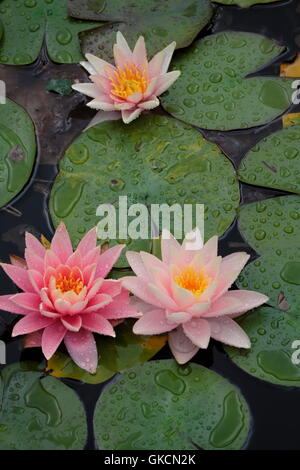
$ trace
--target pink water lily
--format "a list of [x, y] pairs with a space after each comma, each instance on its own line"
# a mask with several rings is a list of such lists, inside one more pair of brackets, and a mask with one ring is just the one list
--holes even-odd
[[[148, 62], [144, 38], [140, 36], [132, 52], [122, 34], [117, 32], [117, 42], [114, 46], [114, 52], [115, 66], [114, 66], [92, 54], [86, 54], [87, 62], [81, 62], [82, 66], [89, 72], [91, 83], [74, 84], [72, 88], [94, 99], [87, 104], [90, 108], [106, 111], [116, 111], [126, 124], [136, 119], [144, 110], [149, 110], [159, 106], [158, 96], [168, 89], [179, 76], [181, 71], [167, 72], [176, 45], [175, 41], [158, 53]], [[93, 123], [99, 122], [103, 119], [100, 113]]]
[[26, 339], [27, 346], [41, 346], [46, 359], [51, 358], [63, 340], [71, 357], [78, 366], [92, 373], [96, 371], [98, 360], [97, 348], [93, 333], [115, 337], [113, 325], [117, 321], [129, 317], [138, 317], [139, 313], [130, 303], [129, 293], [122, 286], [120, 281], [105, 278], [120, 255], [124, 245], [116, 245], [101, 254], [100, 247], [96, 245], [97, 240], [96, 229], [91, 230], [81, 241], [74, 253], [69, 236], [64, 224], [60, 224], [54, 235], [50, 248], [46, 249], [32, 234], [26, 233], [25, 263], [21, 263], [19, 258], [11, 258], [12, 264], [0, 263], [6, 273], [23, 292], [17, 294], [0, 296], [0, 309], [24, 316], [14, 327], [12, 336], [28, 335]]
[[[258, 292], [243, 290], [229, 290], [249, 258], [248, 254], [244, 252], [237, 252], [223, 258], [217, 255], [218, 241], [217, 235], [213, 237], [203, 246], [200, 232], [196, 230], [188, 235], [181, 246], [171, 234], [164, 230], [161, 244], [162, 256], [162, 261], [148, 253], [127, 252], [127, 259], [136, 276], [123, 278], [122, 283], [124, 287], [132, 292], [135, 296], [143, 301], [139, 306], [144, 312], [143, 316], [134, 324], [134, 332], [138, 334], [153, 335], [169, 332], [169, 345], [177, 362], [183, 364], [193, 357], [200, 348], [206, 349], [211, 337], [224, 343], [241, 348], [250, 348], [250, 341], [244, 330], [232, 319], [251, 309], [259, 306], [267, 301], [268, 297]], [[191, 249], [191, 237], [196, 235], [200, 241], [198, 249]]]

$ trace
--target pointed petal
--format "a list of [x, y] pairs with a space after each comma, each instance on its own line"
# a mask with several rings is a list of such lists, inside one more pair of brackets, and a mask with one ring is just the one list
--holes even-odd
[[107, 111], [112, 111], [116, 110], [114, 103], [111, 103], [110, 100], [104, 101], [103, 97], [102, 96], [102, 100], [99, 100], [95, 99], [86, 104], [86, 105], [92, 109]]
[[64, 223], [60, 223], [56, 230], [53, 238], [51, 244], [51, 250], [57, 255], [61, 262], [61, 263], [65, 263], [66, 261], [73, 252], [72, 244], [67, 230]]
[[109, 63], [92, 54], [88, 53], [85, 56], [88, 61], [96, 72], [97, 74], [105, 76], [107, 71], [111, 72], [115, 72], [115, 67], [114, 67]]
[[41, 273], [42, 275], [44, 272], [44, 257], [45, 255], [41, 257], [31, 250], [27, 248], [25, 250], [25, 258], [27, 265], [28, 269], [37, 271]]
[[77, 251], [81, 253], [82, 257], [84, 256], [93, 249], [96, 248], [97, 240], [97, 232], [96, 228], [93, 228], [82, 238], [77, 247]]
[[32, 313], [32, 311], [20, 306], [11, 301], [12, 295], [4, 295], [0, 296], [0, 309], [9, 312], [13, 314], [27, 315], [31, 313]]
[[144, 37], [140, 36], [137, 41], [133, 51], [133, 61], [138, 67], [142, 69], [147, 63], [147, 54], [146, 47], [144, 39]]
[[63, 340], [67, 330], [61, 323], [59, 320], [58, 320], [44, 329], [41, 342], [42, 348], [43, 353], [48, 361], [56, 351], [62, 341]]
[[12, 280], [21, 290], [30, 292], [34, 292], [34, 289], [32, 285], [28, 276], [28, 272], [27, 270], [13, 265], [2, 263], [1, 262], [1, 266], [5, 272]]
[[179, 364], [184, 364], [187, 362], [198, 352], [199, 348], [193, 343], [190, 340], [184, 333], [181, 327], [178, 327], [177, 329], [170, 332], [168, 342], [169, 340], [169, 344], [172, 354], [173, 352], [174, 357]]
[[140, 109], [145, 110], [150, 110], [155, 108], [160, 105], [160, 102], [158, 98], [157, 97], [153, 97], [152, 99], [145, 101], [139, 103], [138, 106]]
[[82, 316], [83, 323], [83, 327], [88, 330], [94, 332], [104, 335], [115, 337], [116, 335], [110, 322], [99, 314], [93, 313], [89, 313], [91, 314], [86, 314]]
[[72, 85], [72, 89], [94, 99], [99, 98], [101, 95], [99, 88], [93, 83], [77, 83], [79, 84], [74, 84]]
[[111, 270], [114, 265], [118, 259], [125, 245], [116, 245], [111, 248], [110, 248], [100, 255], [96, 272], [96, 277], [100, 277], [104, 278]]
[[164, 333], [170, 331], [177, 327], [177, 323], [172, 322], [167, 319], [165, 311], [162, 309], [155, 309], [144, 314], [135, 324], [132, 331], [136, 334], [147, 335], [154, 335]]
[[168, 295], [165, 291], [153, 284], [148, 284], [148, 288], [151, 293], [156, 299], [160, 304], [161, 307], [168, 309], [175, 310], [175, 312], [178, 308], [177, 304], [176, 304], [175, 300], [172, 299], [170, 295]]
[[149, 63], [149, 72], [151, 77], [153, 76], [157, 76], [166, 73], [169, 67], [172, 57], [173, 54], [176, 47], [176, 42], [174, 41], [161, 51], [156, 54], [151, 60]]
[[37, 271], [33, 270], [28, 270], [28, 276], [31, 283], [35, 292], [39, 294], [44, 285], [44, 282], [43, 275]]
[[127, 251], [126, 256], [127, 259], [131, 268], [137, 276], [149, 281], [150, 279], [148, 272], [144, 265], [144, 263], [141, 257], [141, 254], [137, 252], [131, 251]]
[[218, 286], [214, 294], [214, 300], [215, 300], [225, 293], [231, 286], [235, 281], [243, 268], [251, 256], [244, 252], [238, 252], [227, 256], [223, 258], [220, 269], [219, 274], [219, 279]]
[[[228, 314], [233, 318], [237, 317], [248, 311], [258, 307], [263, 304], [267, 302], [269, 298], [263, 294], [254, 291], [240, 290], [233, 290], [225, 294], [219, 299], [216, 302], [225, 298], [228, 299], [234, 299], [241, 304], [237, 307], [232, 309]], [[215, 301], [212, 307], [213, 308]]]
[[127, 291], [123, 290], [118, 296], [114, 297], [112, 302], [105, 306], [100, 309], [98, 313], [108, 320], [114, 319], [127, 318], [131, 317], [136, 318], [141, 316], [139, 311], [132, 301], [132, 299]]
[[141, 92], [136, 92], [126, 98], [130, 103], [135, 104], [139, 103], [142, 99], [143, 96]]
[[91, 373], [95, 373], [97, 368], [98, 360], [98, 355], [96, 343], [94, 337], [92, 333], [82, 328], [79, 332], [76, 333], [68, 331], [65, 336], [64, 341], [67, 349], [71, 357], [76, 364], [81, 368]]
[[193, 319], [188, 322], [183, 324], [183, 330], [186, 336], [198, 347], [203, 349], [207, 349], [210, 339], [210, 326], [208, 322], [203, 319], [199, 318], [197, 319]]
[[52, 318], [48, 318], [44, 316], [39, 313], [30, 313], [22, 318], [14, 327], [12, 334], [13, 337], [30, 333], [44, 328], [52, 324], [54, 320]]
[[131, 110], [125, 110], [121, 111], [123, 122], [126, 124], [128, 124], [134, 120], [139, 117], [142, 111], [141, 109], [134, 109], [133, 111]]
[[210, 323], [211, 331], [211, 337], [228, 345], [237, 347], [242, 348], [250, 348], [251, 346], [250, 340], [247, 335], [244, 331], [235, 321], [228, 317], [222, 317], [218, 318], [211, 318], [206, 320]]
[[102, 111], [100, 110], [94, 117], [87, 126], [84, 130], [83, 132], [87, 131], [90, 128], [95, 126], [96, 125], [105, 121], [116, 120], [120, 120], [121, 118], [121, 112], [119, 111]]
[[158, 96], [164, 92], [177, 80], [181, 73], [180, 71], [173, 71], [165, 74], [159, 77], [157, 81], [154, 94]]
[[93, 297], [84, 311], [85, 313], [92, 312], [96, 312], [98, 311], [105, 306], [111, 303], [112, 302], [112, 298], [109, 294], [100, 293]]
[[93, 66], [87, 61], [81, 61], [80, 64], [90, 75], [96, 75], [97, 73]]
[[36, 253], [36, 255], [37, 255], [43, 258], [46, 252], [46, 250], [44, 246], [39, 241], [39, 240], [30, 233], [26, 231], [25, 236], [25, 243], [27, 248]]
[[188, 321], [191, 320], [192, 316], [192, 315], [187, 312], [183, 312], [167, 312], [166, 316], [169, 321], [174, 322], [180, 324]]
[[72, 315], [74, 316], [68, 315], [66, 315], [61, 318], [61, 322], [64, 327], [69, 331], [78, 332], [80, 329], [82, 325], [82, 319], [80, 315]]
[[40, 296], [34, 293], [30, 293], [26, 292], [28, 293], [20, 293], [13, 296], [11, 296], [10, 300], [15, 304], [23, 308], [28, 310], [39, 311], [39, 306], [41, 301]]
[[169, 265], [173, 262], [174, 254], [180, 252], [181, 246], [171, 233], [164, 229], [162, 233], [161, 246], [162, 258], [163, 262]]
[[109, 279], [105, 279], [102, 284], [101, 289], [101, 293], [106, 294], [107, 294], [112, 297], [114, 297], [120, 294], [122, 289], [122, 286], [120, 280]]

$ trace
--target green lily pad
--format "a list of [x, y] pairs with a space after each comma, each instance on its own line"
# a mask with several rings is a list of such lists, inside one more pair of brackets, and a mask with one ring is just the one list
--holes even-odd
[[19, 2], [8, 0], [2, 0], [0, 3], [0, 18], [4, 26], [4, 37], [0, 49], [0, 62], [5, 64], [22, 65], [30, 64], [36, 60], [40, 52], [44, 39], [46, 42], [48, 54], [54, 62], [63, 63], [76, 63], [83, 59], [79, 44], [78, 33], [82, 31], [97, 27], [103, 23], [87, 22], [79, 21], [68, 17], [67, 10], [67, 0], [26, 0]]
[[193, 0], [162, 0], [139, 0], [135, 2], [127, 2], [123, 0], [68, 0], [69, 12], [73, 17], [87, 20], [106, 21], [105, 26], [80, 34], [83, 51], [99, 55], [106, 60], [111, 59], [117, 31], [122, 31], [132, 48], [140, 35], [144, 36], [147, 46], [148, 54], [152, 56], [176, 39], [177, 48], [186, 47], [192, 42], [203, 27], [208, 23], [212, 16], [213, 9], [209, 0], [202, 0], [198, 3]]
[[72, 91], [72, 87], [73, 81], [69, 79], [65, 78], [54, 78], [50, 80], [49, 80], [46, 86], [47, 91], [50, 91], [55, 92], [63, 96], [66, 96], [71, 94], [73, 90]]
[[283, 0], [213, 0], [217, 3], [228, 5], [236, 5], [242, 7], [240, 8], [245, 8], [253, 6], [253, 5], [264, 4], [274, 3]]
[[87, 428], [84, 408], [75, 392], [58, 380], [52, 377], [43, 377], [41, 372], [25, 370], [23, 364], [14, 364], [3, 369], [0, 374], [0, 450], [75, 450], [84, 448], [87, 437]]
[[[174, 119], [155, 115], [145, 115], [129, 125], [124, 124], [120, 121], [108, 121], [91, 128], [76, 139], [66, 152], [60, 163], [60, 171], [53, 185], [49, 204], [52, 220], [55, 226], [64, 220], [75, 246], [86, 232], [101, 220], [96, 215], [96, 209], [100, 204], [109, 203], [114, 205], [118, 212], [119, 196], [127, 196], [128, 208], [131, 204], [140, 203], [149, 208], [151, 204], [205, 204], [205, 235], [207, 239], [215, 234], [222, 235], [234, 219], [239, 202], [239, 190], [234, 169], [231, 163], [221, 152], [217, 146], [205, 140], [202, 135], [191, 127]], [[150, 239], [128, 239], [124, 240], [130, 250], [152, 251], [152, 243]], [[128, 263], [124, 254], [116, 267], [127, 267]], [[131, 223], [136, 217], [131, 215], [128, 219]], [[197, 211], [194, 205], [193, 216]], [[152, 225], [149, 219], [149, 232]]]
[[116, 338], [102, 336], [98, 336], [97, 340], [99, 355], [99, 365], [95, 374], [91, 374], [81, 369], [65, 354], [58, 352], [48, 361], [46, 370], [56, 377], [70, 378], [75, 379], [92, 384], [97, 384], [106, 381], [118, 372], [122, 371], [149, 360], [166, 344], [167, 339], [167, 335], [153, 336], [146, 336], [134, 335], [132, 331], [134, 321], [127, 321], [116, 327]]
[[233, 361], [241, 368], [250, 374], [260, 379], [276, 384], [287, 386], [300, 387], [300, 364], [293, 364], [293, 342], [300, 339], [300, 316], [296, 314], [291, 314], [269, 307], [260, 307], [237, 319], [240, 326], [244, 329], [251, 339], [251, 349], [247, 350], [241, 350], [226, 346], [225, 349]]
[[31, 118], [23, 108], [7, 98], [5, 104], [0, 104], [0, 207], [5, 205], [13, 199], [23, 188], [31, 176], [35, 160], [36, 150], [36, 144], [34, 128]]
[[151, 361], [143, 366], [138, 366], [122, 374], [105, 388], [99, 399], [95, 409], [94, 422], [95, 437], [101, 450], [142, 450], [146, 449], [165, 450], [194, 450], [198, 446], [204, 449], [240, 449], [246, 441], [249, 431], [249, 410], [243, 397], [236, 388], [225, 379], [216, 373], [196, 364], [178, 366], [174, 360]]
[[278, 131], [263, 139], [246, 154], [240, 165], [238, 173], [241, 181], [248, 183], [292, 192], [300, 194], [300, 125], [298, 124]]
[[291, 79], [263, 76], [246, 78], [250, 74], [261, 68], [277, 57], [284, 50], [277, 43], [258, 34], [232, 31], [218, 33], [197, 41], [186, 51], [178, 53], [172, 62], [171, 69], [176, 70], [181, 70], [182, 74], [162, 98], [162, 104], [167, 111], [174, 116], [184, 121], [205, 129], [228, 130], [253, 127], [265, 124], [281, 114], [290, 106], [292, 97]]

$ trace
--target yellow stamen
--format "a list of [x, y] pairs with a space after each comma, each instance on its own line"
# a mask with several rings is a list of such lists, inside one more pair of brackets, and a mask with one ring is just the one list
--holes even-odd
[[176, 275], [174, 279], [177, 285], [190, 291], [196, 296], [200, 296], [208, 286], [210, 283], [210, 279], [202, 270], [199, 272], [195, 271], [193, 267], [189, 266], [182, 269], [180, 275]]
[[72, 273], [71, 272], [69, 276], [64, 276], [60, 273], [56, 281], [56, 288], [60, 290], [63, 294], [64, 293], [71, 291], [75, 292], [78, 296], [82, 290], [84, 286], [83, 281], [79, 278], [74, 278]]
[[111, 82], [113, 86], [111, 93], [116, 96], [124, 99], [133, 94], [137, 92], [143, 93], [146, 91], [148, 84], [146, 73], [146, 69], [140, 70], [135, 64], [131, 63], [127, 63], [123, 70], [119, 67], [117, 68], [117, 72], [109, 77]]

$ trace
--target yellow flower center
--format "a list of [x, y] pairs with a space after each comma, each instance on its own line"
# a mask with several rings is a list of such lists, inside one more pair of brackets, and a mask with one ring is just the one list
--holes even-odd
[[113, 87], [111, 93], [116, 96], [124, 99], [133, 94], [137, 92], [145, 93], [148, 85], [148, 81], [146, 75], [146, 70], [141, 71], [135, 64], [131, 63], [127, 63], [124, 69], [118, 67], [116, 73], [110, 76], [110, 80]]
[[56, 281], [56, 288], [60, 290], [63, 294], [64, 293], [71, 291], [75, 292], [76, 294], [80, 294], [84, 286], [83, 282], [82, 281], [78, 276], [78, 278], [74, 278], [72, 273], [71, 272], [69, 276], [64, 276], [60, 273]]
[[200, 296], [208, 286], [210, 282], [210, 278], [202, 271], [198, 272], [194, 270], [191, 266], [186, 266], [188, 267], [182, 269], [180, 274], [176, 275], [174, 279], [177, 285], [190, 291], [196, 296]]

